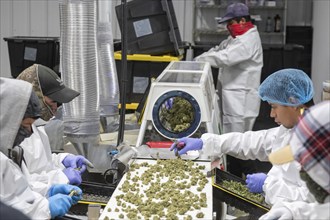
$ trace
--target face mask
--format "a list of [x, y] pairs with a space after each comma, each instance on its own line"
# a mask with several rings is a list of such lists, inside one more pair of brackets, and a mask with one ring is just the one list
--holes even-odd
[[16, 136], [15, 140], [14, 141], [14, 145], [12, 146], [19, 146], [24, 140], [24, 139], [29, 137], [33, 134], [30, 131], [25, 128], [21, 126], [20, 127]]
[[50, 106], [46, 104], [46, 102], [47, 101], [43, 100], [43, 105], [41, 111], [41, 118], [45, 121], [49, 121], [54, 115], [53, 111], [52, 111]]
[[235, 37], [243, 34], [250, 29], [253, 28], [253, 24], [250, 22], [245, 22], [244, 24], [240, 24], [240, 23], [235, 24], [227, 25], [227, 28], [233, 38], [237, 38]]

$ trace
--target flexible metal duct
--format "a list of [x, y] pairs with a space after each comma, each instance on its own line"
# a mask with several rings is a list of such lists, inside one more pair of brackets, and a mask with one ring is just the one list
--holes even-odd
[[113, 41], [111, 21], [111, 9], [110, 0], [98, 0], [98, 14], [97, 35], [98, 57], [99, 66], [100, 88], [100, 116], [113, 116], [119, 114], [118, 108], [119, 100], [119, 89], [117, 73], [113, 53], [114, 55]]
[[61, 34], [60, 38], [61, 48], [60, 52], [62, 73], [62, 77], [65, 84], [74, 89], [80, 92], [79, 96], [69, 103], [63, 105], [64, 132], [80, 154], [87, 155], [87, 151], [88, 147], [98, 141], [100, 131], [99, 126], [100, 115], [99, 110], [99, 89], [97, 53], [97, 42], [96, 38], [97, 34], [97, 4], [96, 0], [60, 0], [60, 30]]

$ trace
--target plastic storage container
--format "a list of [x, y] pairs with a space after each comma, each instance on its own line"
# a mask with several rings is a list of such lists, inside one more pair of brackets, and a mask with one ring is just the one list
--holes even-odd
[[222, 185], [222, 181], [234, 181], [246, 185], [244, 180], [233, 175], [229, 173], [216, 168], [215, 172], [215, 176], [213, 184], [212, 183], [213, 187], [214, 197], [220, 200], [233, 207], [235, 207], [245, 212], [250, 214], [250, 219], [257, 219], [264, 214], [268, 212], [270, 208], [267, 204], [263, 203], [264, 204], [251, 200], [251, 199], [238, 194], [226, 188]]
[[[156, 56], [141, 54], [136, 54], [132, 55], [127, 55], [127, 80], [128, 78], [126, 95], [127, 99], [127, 103], [140, 103], [140, 102], [150, 83], [152, 78], [157, 78], [167, 66], [171, 61], [178, 61], [182, 59], [182, 55], [177, 57], [165, 55], [166, 56]], [[121, 52], [119, 51], [114, 53], [115, 58], [118, 77], [119, 85], [121, 85], [122, 74], [121, 65]]]
[[11, 73], [12, 77], [16, 78], [23, 70], [32, 65], [36, 63], [41, 64], [50, 68], [54, 70], [59, 75], [59, 37], [30, 37], [16, 36], [14, 37], [4, 38], [5, 41], [7, 41], [10, 61]]
[[[162, 55], [168, 53], [178, 56], [184, 52], [179, 48], [182, 44], [181, 38], [172, 1], [170, 0], [134, 0], [127, 3], [126, 8], [127, 6], [127, 54], [139, 54]], [[117, 19], [122, 32], [122, 5], [117, 5], [116, 10]]]

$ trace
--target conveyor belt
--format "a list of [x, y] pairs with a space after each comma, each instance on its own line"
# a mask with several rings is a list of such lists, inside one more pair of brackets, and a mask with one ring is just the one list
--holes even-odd
[[[127, 219], [129, 218], [123, 210], [126, 209], [119, 205], [118, 204], [118, 196], [130, 193], [134, 196], [134, 192], [125, 190], [123, 186], [126, 180], [130, 184], [128, 188], [131, 189], [133, 184], [139, 188], [134, 189], [139, 192], [138, 195], [145, 194], [149, 188], [149, 184], [142, 184], [143, 180], [134, 182], [133, 179], [136, 176], [142, 177], [143, 172], [144, 174], [149, 169], [143, 166], [135, 170], [130, 173], [130, 177], [128, 178], [126, 173], [121, 180], [104, 210], [100, 218], [101, 219], [118, 219], [122, 218]], [[183, 219], [189, 215], [194, 219], [197, 219], [196, 215], [201, 212], [205, 215], [200, 219], [212, 219], [212, 187], [211, 178], [207, 178], [208, 182], [205, 184], [204, 188], [200, 191], [197, 189], [199, 185], [190, 185], [187, 190], [199, 196], [202, 192], [206, 195], [206, 207], [199, 207], [198, 209], [192, 208], [184, 214], [181, 215], [177, 214], [178, 219]], [[180, 180], [174, 178], [176, 177], [162, 177], [160, 183], [168, 182], [169, 179], [174, 180], [177, 184], [181, 184], [185, 180], [187, 185], [191, 179], [191, 176], [195, 176], [187, 173], [188, 179]], [[188, 161], [194, 164], [194, 166], [201, 166], [201, 172], [206, 174], [206, 173], [210, 168], [210, 162]], [[156, 165], [157, 160], [140, 159], [136, 159], [133, 164], [141, 164], [146, 163], [150, 166]], [[141, 210], [141, 207], [137, 207], [136, 205], [126, 202], [125, 206], [127, 207], [130, 206], [133, 210]], [[154, 172], [152, 179], [156, 179], [159, 172]], [[164, 209], [165, 215], [168, 214], [166, 206]], [[137, 215], [143, 218], [141, 214], [137, 211], [138, 213]], [[180, 190], [180, 193], [186, 191], [186, 190]], [[153, 215], [151, 218], [155, 217], [157, 215]], [[120, 216], [120, 214], [124, 214], [124, 216]], [[170, 203], [171, 205], [172, 199]]]
[[88, 182], [83, 182], [79, 187], [82, 189], [83, 193], [83, 199], [80, 201], [75, 205], [71, 207], [70, 212], [71, 213], [77, 215], [87, 215], [88, 205], [91, 204], [98, 204], [102, 207], [104, 208], [109, 200], [115, 189], [115, 186], [111, 186], [104, 184]]

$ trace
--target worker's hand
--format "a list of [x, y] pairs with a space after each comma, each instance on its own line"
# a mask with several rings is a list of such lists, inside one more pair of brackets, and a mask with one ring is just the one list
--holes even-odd
[[49, 208], [51, 216], [52, 219], [58, 216], [62, 216], [66, 214], [70, 208], [72, 203], [72, 199], [70, 196], [61, 194], [57, 194], [48, 198], [49, 204]]
[[174, 100], [173, 98], [170, 98], [168, 99], [164, 102], [166, 109], [170, 110], [172, 108]]
[[248, 174], [246, 180], [247, 188], [248, 188], [250, 192], [255, 193], [261, 193], [263, 192], [263, 188], [264, 182], [267, 177], [267, 175], [263, 173], [257, 173], [253, 174]]
[[78, 169], [70, 168], [70, 167], [63, 170], [63, 171], [65, 175], [66, 175], [69, 180], [69, 183], [73, 185], [80, 185], [82, 181], [81, 175], [81, 171], [77, 170]]
[[292, 220], [293, 218], [293, 216], [291, 212], [288, 208], [284, 207], [275, 207], [277, 208], [272, 208], [269, 212], [259, 218], [259, 220]]
[[67, 168], [75, 168], [79, 169], [82, 174], [86, 169], [87, 168], [86, 165], [90, 166], [92, 168], [94, 167], [92, 163], [84, 157], [80, 155], [77, 155], [79, 156], [69, 154], [69, 155], [66, 156], [62, 162], [63, 165]]
[[[82, 199], [82, 191], [79, 187], [67, 184], [56, 184], [51, 186], [48, 192], [49, 197], [53, 196], [57, 194], [63, 194], [68, 195], [72, 194], [73, 204], [75, 204], [80, 200]], [[72, 193], [73, 192], [75, 193]]]
[[[178, 151], [178, 154], [181, 155], [187, 153], [187, 151], [196, 150], [201, 150], [203, 146], [203, 141], [201, 139], [195, 138], [191, 138], [183, 137], [185, 138], [178, 139], [176, 143], [173, 143], [170, 149], [171, 151], [174, 150], [175, 152]], [[184, 147], [180, 150], [176, 147], [176, 144], [181, 142], [184, 143]]]

